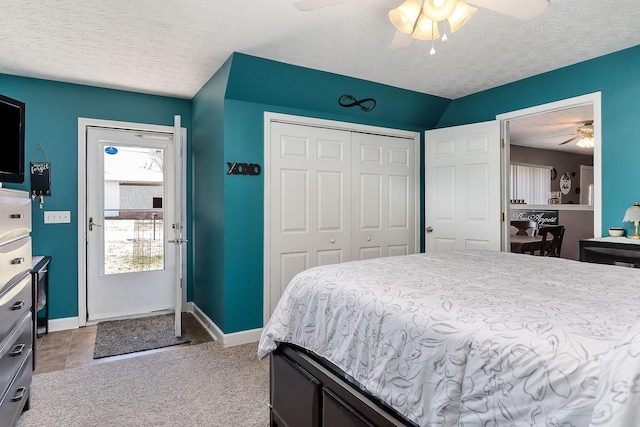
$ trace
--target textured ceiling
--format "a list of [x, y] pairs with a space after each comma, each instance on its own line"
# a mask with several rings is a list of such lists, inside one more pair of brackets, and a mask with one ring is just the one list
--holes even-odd
[[304, 13], [293, 8], [293, 0], [238, 1], [234, 0], [0, 0], [0, 73], [10, 74], [186, 98], [191, 98], [234, 51], [301, 66], [332, 72], [453, 99], [640, 44], [639, 0], [554, 0], [542, 15], [527, 22], [482, 9], [459, 31], [446, 42], [435, 41], [436, 54], [430, 57], [431, 42], [416, 42], [408, 48], [394, 50], [388, 49], [395, 32], [387, 17], [388, 12], [403, 0], [360, 0]]
[[577, 136], [579, 127], [584, 125], [588, 121], [594, 122], [594, 106], [589, 104], [530, 116], [509, 121], [509, 138], [511, 144], [549, 150], [570, 152], [581, 154], [593, 155], [593, 148], [582, 148], [577, 146], [577, 139], [564, 144], [561, 143]]

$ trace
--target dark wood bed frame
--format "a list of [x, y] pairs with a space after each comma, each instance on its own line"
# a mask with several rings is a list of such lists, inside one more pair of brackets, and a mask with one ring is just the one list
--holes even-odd
[[311, 353], [296, 346], [281, 344], [270, 356], [270, 426], [275, 427], [324, 427], [401, 426], [416, 426], [383, 403], [360, 388], [336, 367]]

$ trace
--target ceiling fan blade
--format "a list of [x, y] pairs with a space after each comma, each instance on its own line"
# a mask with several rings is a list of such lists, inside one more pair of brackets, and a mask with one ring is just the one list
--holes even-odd
[[513, 17], [524, 20], [529, 20], [543, 13], [549, 5], [549, 0], [466, 0], [467, 3]]
[[407, 34], [400, 31], [396, 31], [396, 32], [390, 46], [391, 49], [399, 49], [408, 47], [412, 45], [414, 40], [409, 33]]
[[575, 140], [579, 138], [579, 136], [575, 136], [571, 138], [562, 142], [559, 144], [557, 145], [563, 145]]
[[307, 11], [321, 8], [335, 5], [348, 2], [353, 0], [294, 0], [294, 6], [298, 9], [302, 11]]

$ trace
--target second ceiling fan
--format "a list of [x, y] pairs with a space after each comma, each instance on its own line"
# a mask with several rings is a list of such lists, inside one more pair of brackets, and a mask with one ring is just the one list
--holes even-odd
[[583, 125], [577, 128], [577, 134], [571, 138], [564, 141], [557, 145], [564, 145], [575, 140], [579, 140], [576, 145], [583, 148], [589, 148], [593, 147], [594, 141], [594, 132], [593, 121], [586, 121]]

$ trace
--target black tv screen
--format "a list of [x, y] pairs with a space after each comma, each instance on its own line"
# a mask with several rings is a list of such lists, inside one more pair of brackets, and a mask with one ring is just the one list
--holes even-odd
[[25, 173], [24, 152], [25, 151], [24, 140], [25, 103], [2, 95], [0, 95], [0, 182], [23, 183], [25, 178]]

